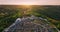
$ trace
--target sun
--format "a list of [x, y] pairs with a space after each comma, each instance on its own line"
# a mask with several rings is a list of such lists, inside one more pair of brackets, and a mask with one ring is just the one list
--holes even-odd
[[21, 5], [32, 5], [34, 4], [28, 3], [24, 3]]

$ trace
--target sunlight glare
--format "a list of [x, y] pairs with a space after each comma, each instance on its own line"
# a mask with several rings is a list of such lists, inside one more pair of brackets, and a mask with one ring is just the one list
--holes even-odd
[[37, 3], [33, 2], [24, 2], [20, 5], [35, 5]]

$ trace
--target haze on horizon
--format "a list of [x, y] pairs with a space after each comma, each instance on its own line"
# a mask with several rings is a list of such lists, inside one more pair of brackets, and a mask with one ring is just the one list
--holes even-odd
[[0, 0], [0, 5], [60, 5], [60, 0]]

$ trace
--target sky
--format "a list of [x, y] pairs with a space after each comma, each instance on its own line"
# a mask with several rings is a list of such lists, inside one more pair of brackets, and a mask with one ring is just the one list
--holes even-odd
[[60, 5], [60, 0], [0, 0], [0, 5]]

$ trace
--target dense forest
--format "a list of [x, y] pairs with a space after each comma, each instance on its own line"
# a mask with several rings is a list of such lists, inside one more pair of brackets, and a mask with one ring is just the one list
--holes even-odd
[[37, 5], [32, 5], [31, 7], [27, 8], [23, 6], [19, 5], [0, 5], [0, 31], [4, 30], [4, 29], [12, 24], [17, 18], [22, 17], [23, 17], [23, 11], [28, 10], [30, 11], [27, 11], [25, 15], [30, 16], [30, 15], [34, 15], [38, 17], [42, 17], [49, 20], [52, 24], [54, 24], [60, 31], [60, 6], [48, 6], [44, 5], [46, 6], [42, 5], [43, 6], [39, 5], [41, 6]]

